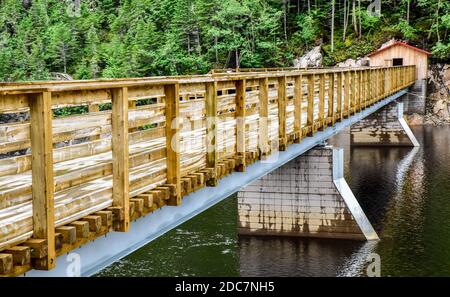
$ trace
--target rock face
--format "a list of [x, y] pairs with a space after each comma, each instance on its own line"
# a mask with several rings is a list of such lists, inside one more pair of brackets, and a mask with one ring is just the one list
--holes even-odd
[[437, 63], [430, 65], [429, 73], [428, 88], [428, 101], [429, 99], [427, 114], [425, 121], [426, 124], [431, 124], [438, 125], [448, 123], [450, 123], [450, 65]]
[[351, 58], [337, 64], [336, 67], [345, 68], [354, 67], [369, 66], [369, 61], [368, 59], [364, 57], [364, 58], [351, 59]]
[[24, 122], [28, 121], [30, 117], [28, 112], [22, 112], [18, 113], [12, 113], [6, 114], [8, 113], [2, 114], [0, 114], [0, 124], [16, 122]]
[[407, 119], [408, 125], [413, 126], [419, 126], [424, 124], [424, 117], [421, 115], [415, 113], [410, 116], [407, 117]]
[[438, 63], [430, 65], [429, 74], [428, 88], [430, 95], [433, 95], [435, 99], [440, 98], [438, 99], [450, 98], [450, 64], [444, 64]]
[[321, 67], [322, 65], [323, 57], [321, 53], [321, 47], [320, 45], [315, 47], [304, 55], [298, 58], [293, 60], [293, 63], [294, 67], [299, 68], [304, 68]]

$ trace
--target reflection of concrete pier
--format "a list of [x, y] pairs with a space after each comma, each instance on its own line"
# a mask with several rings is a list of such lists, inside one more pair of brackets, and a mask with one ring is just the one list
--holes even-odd
[[303, 236], [371, 240], [378, 237], [343, 177], [343, 150], [326, 146], [315, 148], [256, 181], [238, 193], [239, 218], [240, 234]]
[[373, 145], [378, 146], [382, 145], [391, 146], [420, 146], [403, 117], [403, 103], [393, 103], [369, 116], [355, 124], [351, 128], [351, 144], [361, 146], [369, 146]]
[[[267, 235], [279, 235], [357, 239], [378, 239], [377, 235], [347, 184], [343, 176], [344, 158], [344, 153], [342, 149], [333, 149], [329, 147], [317, 147], [268, 174], [241, 190], [238, 195], [240, 234]], [[409, 154], [404, 163], [410, 164], [418, 150], [419, 144], [403, 117], [403, 103], [393, 102], [351, 126], [350, 131], [351, 146], [414, 146], [413, 154]], [[399, 171], [404, 173], [406, 165], [401, 165]]]

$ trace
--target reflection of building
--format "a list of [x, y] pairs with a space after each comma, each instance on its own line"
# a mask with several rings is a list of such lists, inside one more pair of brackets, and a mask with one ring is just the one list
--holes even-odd
[[414, 65], [416, 66], [416, 83], [412, 88], [405, 101], [405, 109], [406, 113], [415, 113], [424, 114], [425, 110], [426, 84], [428, 69], [428, 57], [431, 53], [427, 51], [407, 44], [402, 42], [394, 40], [384, 46], [368, 55], [370, 62], [370, 66], [391, 66]]

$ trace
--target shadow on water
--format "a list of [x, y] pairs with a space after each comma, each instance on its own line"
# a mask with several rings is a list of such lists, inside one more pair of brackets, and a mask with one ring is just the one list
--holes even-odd
[[172, 230], [121, 260], [101, 271], [97, 276], [238, 276], [237, 233], [237, 197], [230, 197], [185, 223]]
[[421, 144], [419, 149], [403, 148], [350, 148], [348, 130], [343, 132], [331, 139], [330, 144], [345, 148], [345, 170], [347, 182], [381, 238], [379, 242], [359, 242], [355, 241], [295, 238], [237, 236], [237, 209], [235, 196], [226, 200], [104, 270], [98, 275], [118, 275], [155, 276], [159, 275], [220, 276], [224, 275], [261, 276], [344, 276], [365, 275], [368, 254], [375, 252], [381, 257], [381, 275], [386, 276], [431, 276], [435, 275], [450, 276], [450, 187], [450, 127], [418, 127], [412, 130]]

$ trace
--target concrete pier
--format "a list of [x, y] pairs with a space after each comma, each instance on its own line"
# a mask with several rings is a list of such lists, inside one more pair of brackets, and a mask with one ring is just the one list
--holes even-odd
[[351, 239], [358, 240], [371, 240], [378, 239], [378, 237], [343, 177], [343, 149], [335, 148], [328, 146], [319, 147], [312, 149], [295, 159], [254, 182], [238, 192], [239, 233], [249, 235], [271, 235], [294, 236]]
[[351, 134], [351, 145], [358, 146], [419, 146], [419, 144], [403, 117], [404, 110], [402, 102], [394, 102], [381, 109], [351, 126], [350, 132]]
[[410, 115], [415, 113], [421, 115], [425, 115], [426, 107], [427, 86], [427, 82], [424, 78], [420, 80], [416, 80], [414, 84], [409, 89], [408, 94], [402, 97], [404, 104], [404, 113]]

